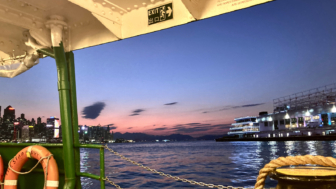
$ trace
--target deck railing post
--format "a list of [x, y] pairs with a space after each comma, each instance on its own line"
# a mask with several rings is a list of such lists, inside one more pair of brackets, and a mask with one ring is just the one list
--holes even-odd
[[53, 47], [57, 67], [58, 77], [58, 84], [59, 98], [61, 118], [62, 127], [62, 131], [63, 147], [64, 155], [65, 177], [65, 182], [64, 189], [74, 189], [76, 183], [75, 166], [73, 137], [72, 120], [71, 104], [70, 95], [70, 86], [68, 68], [65, 54], [62, 41], [59, 46]]
[[106, 149], [102, 146], [100, 149], [100, 179], [101, 189], [105, 189], [105, 180], [103, 180], [105, 177], [105, 170], [104, 155], [104, 151]]

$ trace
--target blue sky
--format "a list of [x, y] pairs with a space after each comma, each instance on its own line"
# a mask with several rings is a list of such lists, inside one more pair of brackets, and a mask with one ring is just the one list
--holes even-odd
[[[224, 134], [227, 130], [228, 124], [233, 122], [233, 118], [248, 115], [257, 115], [259, 111], [272, 111], [272, 102], [274, 98], [333, 83], [336, 78], [336, 1], [296, 0], [279, 0], [237, 11], [212, 18], [149, 34], [91, 48], [75, 51], [77, 89], [79, 116], [83, 108], [98, 102], [107, 104], [97, 119], [85, 119], [80, 117], [79, 124], [96, 125], [114, 124], [116, 128], [113, 132], [142, 132], [161, 135], [176, 133], [198, 136], [208, 134]], [[9, 104], [16, 108], [16, 114], [25, 113], [28, 118], [43, 116], [59, 116], [56, 64], [52, 58], [45, 58], [36, 66], [27, 72], [12, 79], [0, 78], [0, 105], [4, 108]], [[251, 107], [229, 108], [251, 104], [260, 104]], [[136, 109], [144, 110], [135, 116], [131, 116]], [[178, 102], [173, 105], [163, 105], [172, 102]]]

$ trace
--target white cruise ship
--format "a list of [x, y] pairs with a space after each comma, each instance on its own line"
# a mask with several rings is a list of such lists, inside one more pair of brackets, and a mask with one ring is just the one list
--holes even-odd
[[236, 123], [232, 123], [232, 127], [230, 128], [230, 132], [228, 132], [228, 135], [237, 135], [240, 137], [238, 138], [249, 137], [253, 137], [254, 135], [255, 134], [259, 132], [259, 124], [257, 121], [257, 116], [244, 116], [246, 117], [235, 118]]

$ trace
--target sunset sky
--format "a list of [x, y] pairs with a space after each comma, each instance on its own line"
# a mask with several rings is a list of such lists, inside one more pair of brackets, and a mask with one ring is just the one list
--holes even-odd
[[[89, 125], [102, 125], [113, 124], [114, 132], [140, 132], [158, 135], [166, 135], [176, 133], [198, 136], [209, 134], [225, 134], [235, 117], [258, 115], [259, 111], [273, 111], [272, 99], [336, 82], [336, 1], [324, 0], [279, 0], [237, 11], [212, 18], [157, 32], [91, 48], [75, 51], [79, 123]], [[59, 116], [56, 63], [52, 58], [44, 58], [32, 69], [12, 79], [0, 78], [0, 105], [3, 109], [9, 105], [15, 106], [17, 118], [22, 112], [30, 119], [44, 116], [43, 121], [50, 116]], [[96, 119], [82, 119], [82, 110], [86, 107], [98, 103], [106, 105]]]

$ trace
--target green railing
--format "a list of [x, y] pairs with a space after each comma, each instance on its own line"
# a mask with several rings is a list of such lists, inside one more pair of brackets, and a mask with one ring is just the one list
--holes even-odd
[[91, 148], [100, 149], [100, 176], [89, 173], [81, 172], [76, 172], [76, 176], [85, 177], [98, 180], [100, 181], [101, 189], [105, 189], [105, 168], [104, 155], [104, 151], [105, 149], [103, 145], [84, 144], [83, 144], [80, 144], [77, 146], [74, 147], [83, 148]]
[[[100, 145], [82, 144], [79, 143], [78, 128], [78, 117], [75, 73], [74, 56], [73, 52], [65, 52], [63, 46], [62, 42], [57, 46], [55, 46], [50, 49], [39, 49], [38, 52], [55, 59], [56, 63], [58, 79], [58, 85], [60, 108], [60, 113], [62, 122], [63, 140], [63, 144], [38, 144], [45, 147], [53, 154], [55, 159], [58, 164], [61, 177], [60, 178], [60, 187], [67, 189], [81, 189], [81, 184], [80, 177], [86, 177], [99, 180], [101, 185], [101, 189], [105, 189], [104, 146]], [[100, 175], [96, 175], [88, 173], [84, 173], [80, 172], [80, 157], [79, 148], [91, 148], [100, 149]], [[18, 144], [4, 143], [0, 145], [0, 154], [3, 154], [4, 161], [6, 169], [9, 161], [12, 158], [24, 147], [32, 145], [36, 145], [36, 143], [24, 143]], [[21, 188], [28, 188], [33, 185], [28, 184], [30, 179], [34, 180], [39, 180], [43, 179], [42, 168], [38, 172], [39, 166], [36, 171], [33, 171], [33, 174], [28, 176], [26, 175], [22, 177], [19, 181], [23, 187]], [[30, 166], [35, 161], [30, 161], [23, 167], [23, 171]], [[37, 187], [41, 183], [37, 183]], [[38, 176], [35, 179], [34, 175]]]
[[[4, 173], [8, 167], [7, 167], [9, 160], [13, 158], [19, 151], [26, 147], [34, 145], [40, 145], [47, 148], [53, 155], [59, 167], [60, 181], [60, 189], [64, 184], [65, 176], [63, 154], [63, 144], [51, 144], [29, 143], [0, 143], [0, 155], [2, 155], [4, 162], [4, 169], [5, 167]], [[105, 149], [103, 145], [83, 144], [78, 145], [73, 147], [78, 149], [81, 148], [92, 148], [100, 150], [100, 175], [90, 174], [92, 173], [80, 172], [76, 171], [76, 178], [85, 177], [101, 181], [100, 182], [100, 189], [105, 189], [105, 172], [104, 151]], [[30, 188], [31, 184], [34, 183], [41, 185], [43, 182], [43, 172], [44, 174], [43, 168], [39, 166], [29, 175], [24, 175], [19, 179], [21, 184], [22, 188]], [[30, 161], [22, 168], [22, 171], [26, 171], [30, 169], [36, 162]], [[80, 186], [76, 186], [76, 188], [81, 188]], [[29, 185], [27, 182], [29, 179]]]

